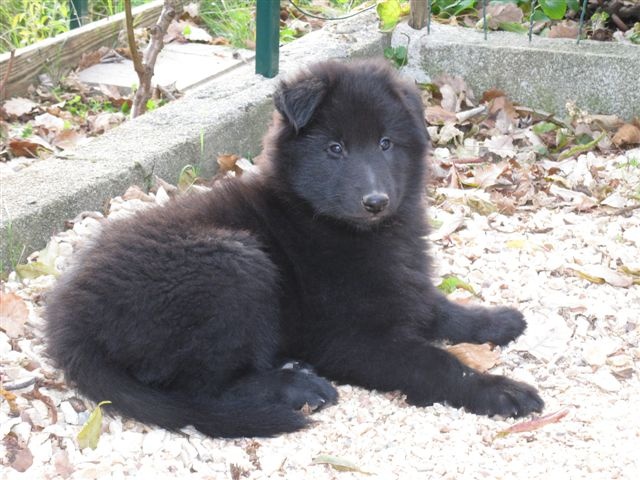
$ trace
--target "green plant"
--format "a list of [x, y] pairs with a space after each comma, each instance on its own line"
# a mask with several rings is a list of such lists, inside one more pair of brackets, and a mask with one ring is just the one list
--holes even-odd
[[26, 245], [19, 242], [15, 233], [12, 221], [9, 221], [5, 230], [6, 240], [8, 265], [5, 264], [5, 260], [0, 256], [0, 274], [5, 275], [6, 270], [10, 269], [11, 271], [15, 271], [18, 264], [20, 264], [26, 250]]
[[15, 48], [23, 47], [44, 39], [52, 37], [69, 29], [69, 8], [67, 0], [43, 0], [39, 1], [27, 0], [3, 0], [0, 4], [0, 49], [0, 53]]
[[27, 138], [31, 136], [33, 133], [33, 126], [29, 123], [27, 123], [23, 128], [21, 133], [21, 137], [23, 138]]
[[255, 19], [254, 15], [255, 1], [251, 0], [202, 0], [200, 3], [200, 16], [203, 21], [212, 34], [218, 36], [225, 38], [234, 46], [240, 48], [246, 48], [255, 41]]

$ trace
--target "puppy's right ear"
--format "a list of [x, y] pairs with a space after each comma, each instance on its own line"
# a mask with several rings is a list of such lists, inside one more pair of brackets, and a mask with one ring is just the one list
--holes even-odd
[[294, 127], [296, 134], [309, 122], [314, 112], [325, 96], [326, 92], [326, 84], [319, 79], [314, 77], [308, 77], [301, 80], [295, 80], [291, 82], [282, 82], [274, 96], [275, 107], [286, 120]]

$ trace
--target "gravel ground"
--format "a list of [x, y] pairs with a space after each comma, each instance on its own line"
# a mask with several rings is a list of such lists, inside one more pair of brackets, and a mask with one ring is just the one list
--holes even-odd
[[[545, 413], [568, 410], [565, 418], [536, 430], [499, 436], [501, 431], [521, 421], [481, 417], [441, 405], [425, 408], [408, 407], [399, 393], [382, 394], [348, 386], [339, 386], [340, 404], [312, 416], [317, 422], [305, 431], [270, 439], [213, 440], [187, 428], [179, 435], [118, 418], [106, 418], [97, 449], [79, 449], [76, 437], [93, 406], [61, 382], [61, 376], [42, 354], [41, 319], [47, 292], [56, 280], [52, 274], [18, 282], [14, 273], [2, 287], [6, 307], [11, 296], [12, 310], [3, 312], [4, 332], [0, 332], [0, 353], [4, 388], [0, 416], [2, 479], [200, 478], [205, 479], [342, 479], [357, 478], [538, 479], [638, 479], [640, 434], [640, 383], [637, 368], [640, 352], [640, 284], [640, 211], [632, 200], [614, 207], [601, 206], [580, 212], [579, 199], [556, 200], [546, 207], [518, 209], [513, 216], [476, 214], [462, 202], [451, 200], [431, 209], [431, 215], [443, 224], [432, 236], [438, 277], [451, 273], [471, 284], [482, 300], [461, 289], [452, 294], [460, 301], [518, 305], [525, 313], [530, 326], [523, 337], [501, 351], [498, 364], [490, 370], [537, 385], [547, 405]], [[57, 236], [38, 260], [62, 270], [77, 249], [102, 223], [99, 214], [87, 214], [69, 230]], [[616, 159], [599, 159], [582, 155], [577, 162], [594, 161], [606, 172], [619, 195], [639, 194], [640, 166], [619, 167], [627, 160], [640, 157], [639, 149]], [[162, 189], [156, 196], [112, 200], [110, 219], [167, 199]], [[323, 454], [352, 463], [340, 469], [321, 463]], [[621, 269], [636, 275], [619, 274]]]

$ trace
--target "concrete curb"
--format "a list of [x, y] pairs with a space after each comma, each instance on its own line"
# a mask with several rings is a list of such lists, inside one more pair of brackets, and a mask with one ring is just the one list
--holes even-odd
[[512, 99], [524, 105], [564, 116], [566, 102], [574, 101], [578, 107], [593, 113], [615, 114], [627, 119], [640, 115], [640, 46], [607, 42], [583, 41], [577, 46], [575, 40], [534, 37], [530, 44], [526, 35], [504, 32], [490, 32], [486, 42], [481, 31], [432, 23], [430, 35], [425, 29], [418, 31], [403, 24], [394, 29], [391, 46], [409, 45], [409, 61], [405, 71], [420, 81], [427, 82], [432, 78], [442, 74], [461, 76], [479, 97], [486, 89], [498, 88], [509, 94]]
[[[124, 192], [127, 187], [135, 183], [142, 185], [145, 175], [156, 174], [168, 181], [175, 182], [182, 167], [201, 159], [204, 175], [214, 173], [217, 154], [227, 152], [255, 156], [260, 150], [260, 142], [271, 118], [273, 108], [271, 98], [278, 81], [255, 75], [253, 61], [217, 78], [165, 107], [128, 122], [100, 137], [66, 157], [57, 157], [38, 162], [0, 182], [0, 261], [6, 266], [10, 265], [10, 245], [25, 246], [27, 254], [44, 246], [51, 235], [62, 229], [64, 220], [74, 218], [80, 211], [103, 210], [109, 199]], [[280, 54], [281, 76], [296, 70], [302, 65], [328, 58], [380, 56], [390, 39], [379, 32], [375, 14], [364, 14], [349, 20], [335, 23], [324, 29], [312, 33], [282, 48]], [[201, 136], [204, 144], [204, 152], [200, 151]]]

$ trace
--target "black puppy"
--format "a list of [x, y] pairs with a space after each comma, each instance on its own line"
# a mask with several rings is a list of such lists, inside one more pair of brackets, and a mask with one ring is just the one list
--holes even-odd
[[300, 409], [305, 403], [314, 409], [336, 401], [336, 391], [327, 381], [298, 364], [280, 369], [277, 358], [295, 358], [309, 363], [322, 375], [336, 381], [383, 390], [402, 390], [416, 406], [442, 402], [480, 414], [519, 416], [542, 410], [543, 403], [532, 386], [475, 371], [429, 341], [446, 338], [454, 342], [492, 342], [503, 346], [521, 334], [526, 325], [520, 312], [509, 308], [466, 308], [450, 302], [431, 285], [424, 237], [427, 233], [423, 198], [428, 140], [419, 93], [381, 62], [363, 61], [349, 65], [336, 62], [317, 63], [291, 81], [283, 82], [275, 95], [276, 115], [266, 139], [261, 174], [222, 181], [210, 193], [194, 195], [107, 225], [73, 268], [66, 272], [48, 301], [48, 352], [84, 394], [96, 401], [112, 400], [114, 409], [127, 416], [174, 430], [189, 424], [211, 436], [269, 435], [296, 430], [308, 424]]

